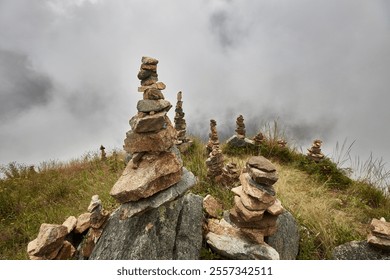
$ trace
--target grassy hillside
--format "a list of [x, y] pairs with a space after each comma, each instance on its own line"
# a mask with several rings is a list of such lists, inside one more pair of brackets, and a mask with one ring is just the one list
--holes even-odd
[[[390, 199], [370, 184], [351, 180], [329, 160], [316, 164], [292, 149], [278, 147], [274, 141], [267, 141], [262, 147], [251, 149], [231, 149], [223, 147], [226, 162], [236, 162], [239, 167], [243, 167], [248, 156], [261, 154], [276, 164], [280, 179], [275, 186], [277, 194], [285, 208], [289, 210], [301, 224], [301, 239], [299, 259], [330, 259], [332, 248], [342, 243], [358, 239], [365, 239], [367, 225], [372, 218], [384, 217], [390, 220]], [[87, 210], [92, 194], [99, 194], [106, 209], [113, 209], [118, 205], [109, 195], [109, 191], [125, 167], [121, 155], [110, 156], [106, 161], [101, 161], [97, 154], [87, 154], [83, 158], [66, 163], [45, 163], [34, 169], [12, 163], [2, 168], [2, 172], [5, 176], [0, 182], [0, 259], [27, 259], [26, 248], [28, 242], [36, 237], [41, 223], [61, 223], [70, 215], [77, 216]], [[198, 184], [193, 188], [193, 192], [202, 195], [211, 194], [221, 201], [225, 209], [231, 209], [233, 202], [233, 193], [227, 189], [216, 185], [206, 178], [205, 154], [204, 143], [195, 139], [195, 144], [183, 157], [185, 166], [199, 178]]]

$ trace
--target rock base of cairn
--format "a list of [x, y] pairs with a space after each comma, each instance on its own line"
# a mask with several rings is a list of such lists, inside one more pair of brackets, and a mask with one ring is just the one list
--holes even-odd
[[[275, 191], [272, 185], [278, 180], [278, 174], [273, 164], [262, 156], [250, 157], [246, 165], [246, 173], [241, 173], [240, 178], [241, 186], [232, 189], [235, 195], [234, 200], [234, 206], [222, 220], [209, 220], [207, 224], [208, 233], [206, 235], [207, 242], [212, 249], [226, 257], [235, 259], [241, 254], [241, 258], [252, 259], [279, 259], [279, 254], [274, 249], [264, 242], [264, 237], [273, 235], [277, 230], [277, 217], [285, 211], [279, 200], [275, 196]], [[256, 255], [248, 252], [248, 247], [256, 251]]]
[[315, 161], [315, 162], [319, 162], [325, 157], [321, 150], [322, 141], [317, 139], [315, 140], [314, 140], [311, 148], [309, 149], [308, 150], [307, 156], [311, 159]]
[[32, 241], [28, 244], [27, 251], [30, 259], [35, 260], [63, 260], [79, 258], [83, 259], [88, 258], [96, 243], [99, 239], [109, 216], [109, 212], [103, 209], [98, 196], [94, 195], [88, 208], [88, 212], [79, 215], [78, 218], [71, 216], [66, 219], [62, 225], [45, 223], [41, 225], [37, 238]]
[[244, 147], [253, 146], [256, 144], [253, 140], [246, 138], [246, 131], [244, 121], [244, 119], [242, 115], [241, 115], [237, 118], [236, 123], [236, 135], [234, 135], [227, 140], [227, 145], [231, 147], [240, 148]]

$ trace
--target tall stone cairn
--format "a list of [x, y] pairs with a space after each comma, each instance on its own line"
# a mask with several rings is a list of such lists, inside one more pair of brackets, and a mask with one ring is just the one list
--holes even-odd
[[187, 137], [186, 136], [186, 122], [184, 118], [185, 114], [183, 111], [182, 104], [183, 104], [182, 97], [182, 93], [180, 90], [177, 94], [177, 101], [175, 111], [175, 115], [174, 120], [175, 128], [177, 132], [177, 144], [181, 144], [188, 141]]
[[125, 203], [131, 201], [137, 201], [140, 199], [149, 197], [181, 181], [183, 163], [175, 145], [177, 132], [166, 114], [172, 106], [169, 101], [166, 101], [161, 90], [165, 89], [165, 84], [158, 81], [157, 68], [158, 60], [150, 57], [142, 57], [142, 62], [138, 76], [141, 81], [141, 86], [138, 90], [143, 93], [143, 99], [138, 101], [137, 106], [138, 113], [130, 119], [131, 130], [126, 133], [124, 149], [133, 156], [132, 157], [118, 181], [116, 182], [110, 192], [113, 197], [121, 203]]
[[261, 156], [254, 156], [249, 158], [246, 164], [246, 173], [241, 173], [240, 178], [241, 186], [231, 189], [235, 193], [234, 202], [234, 206], [230, 211], [229, 217], [232, 223], [236, 225], [244, 236], [253, 242], [263, 244], [265, 236], [273, 235], [277, 229], [277, 218], [284, 210], [280, 201], [276, 198], [276, 194], [273, 185], [278, 179], [278, 175], [275, 166], [268, 160]]
[[244, 121], [244, 119], [242, 115], [239, 115], [236, 120], [236, 130], [235, 130], [237, 137], [241, 139], [245, 139], [246, 131]]
[[312, 146], [308, 151], [307, 155], [308, 157], [316, 162], [320, 162], [324, 157], [324, 155], [321, 151], [322, 140], [317, 139], [315, 141], [314, 139]]
[[224, 166], [224, 158], [222, 152], [219, 147], [218, 145], [214, 145], [210, 154], [206, 161], [207, 171], [207, 177], [212, 180], [216, 182], [220, 182], [221, 180], [222, 175]]
[[216, 126], [217, 126], [216, 120], [212, 119], [210, 121], [210, 127], [209, 140], [206, 147], [207, 153], [208, 154], [210, 154], [212, 152], [213, 148], [214, 145], [219, 146], [219, 140]]

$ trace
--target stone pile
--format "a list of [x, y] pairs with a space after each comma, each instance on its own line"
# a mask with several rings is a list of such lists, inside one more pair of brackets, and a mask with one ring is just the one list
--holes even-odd
[[246, 172], [240, 175], [241, 186], [232, 189], [235, 195], [234, 200], [234, 206], [221, 220], [209, 219], [207, 223], [208, 232], [206, 236], [207, 242], [213, 250], [229, 258], [254, 259], [279, 259], [279, 253], [264, 241], [264, 237], [273, 235], [277, 230], [277, 217], [285, 211], [279, 200], [275, 196], [275, 192], [273, 185], [278, 179], [278, 175], [274, 165], [264, 157], [260, 156], [253, 156], [247, 161], [246, 168]]
[[232, 162], [227, 164], [226, 164], [222, 170], [222, 173], [221, 184], [226, 187], [230, 188], [238, 186], [239, 182], [240, 171], [237, 167], [237, 164]]
[[[103, 209], [98, 196], [94, 195], [92, 198], [91, 204], [88, 208], [88, 212], [81, 214], [78, 218], [71, 216], [66, 219], [62, 225], [54, 224], [49, 224], [43, 223], [40, 228], [37, 238], [32, 241], [28, 244], [27, 251], [30, 259], [35, 260], [63, 260], [75, 258], [79, 255], [83, 258], [87, 252], [88, 248], [92, 248], [99, 238], [110, 213]], [[82, 239], [87, 240], [87, 242], [80, 243]], [[93, 208], [91, 208], [92, 203], [95, 203]]]
[[244, 119], [242, 115], [239, 115], [236, 120], [236, 134], [231, 137], [227, 140], [227, 145], [233, 147], [239, 148], [244, 147], [254, 146], [255, 144], [256, 143], [252, 140], [245, 137], [246, 133], [245, 125], [244, 123]]
[[213, 148], [214, 145], [219, 146], [220, 144], [217, 131], [217, 127], [216, 129], [217, 124], [215, 120], [211, 119], [210, 122], [210, 127], [209, 140], [206, 146], [207, 155], [208, 154], [210, 154], [212, 152]]
[[320, 162], [324, 157], [324, 155], [321, 151], [322, 140], [317, 139], [315, 140], [314, 140], [311, 148], [306, 150], [308, 150], [307, 156], [316, 162]]
[[100, 147], [101, 155], [101, 160], [103, 161], [107, 159], [106, 156], [105, 148], [102, 144]]
[[[158, 81], [157, 68], [158, 60], [148, 57], [143, 57], [140, 71], [137, 77], [142, 81], [138, 91], [143, 92], [143, 99], [138, 102], [137, 106], [138, 114], [130, 119], [131, 130], [126, 133], [124, 149], [132, 156], [121, 176], [111, 189], [110, 193], [121, 205], [111, 216], [104, 230], [89, 259], [198, 259], [202, 241], [202, 198], [187, 192], [196, 182], [195, 176], [184, 168], [180, 153], [175, 144], [177, 140], [177, 132], [167, 115], [172, 105], [164, 97], [162, 91], [166, 85]], [[179, 93], [175, 121], [182, 142], [185, 136], [185, 128], [184, 114], [181, 108], [181, 93]]]
[[287, 144], [287, 141], [283, 139], [278, 139], [277, 142], [278, 146], [282, 148], [285, 148]]
[[182, 153], [186, 151], [192, 144], [192, 142], [186, 135], [186, 122], [184, 118], [185, 114], [182, 107], [183, 102], [182, 99], [182, 93], [180, 90], [177, 95], [177, 101], [175, 111], [175, 115], [174, 120], [175, 128], [177, 132], [177, 139], [176, 144], [179, 149]]
[[260, 132], [254, 136], [253, 140], [256, 146], [257, 145], [261, 145], [265, 140], [265, 138], [262, 132]]
[[221, 150], [218, 145], [213, 145], [212, 150], [208, 157], [206, 161], [207, 173], [207, 177], [211, 180], [215, 181], [216, 182], [220, 182], [222, 177], [223, 170], [224, 164], [224, 158]]
[[386, 222], [386, 220], [382, 217], [380, 220], [373, 218], [370, 224], [369, 231], [367, 238], [367, 242], [371, 245], [382, 250], [389, 251], [390, 251], [390, 222]]

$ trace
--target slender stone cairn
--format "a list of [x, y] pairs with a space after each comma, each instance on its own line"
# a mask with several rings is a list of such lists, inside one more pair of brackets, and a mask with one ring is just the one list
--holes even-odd
[[184, 118], [185, 114], [182, 107], [183, 102], [182, 99], [182, 93], [180, 90], [177, 95], [177, 101], [175, 111], [175, 115], [174, 120], [175, 128], [177, 132], [177, 139], [176, 144], [179, 149], [182, 153], [186, 151], [192, 145], [192, 141], [186, 136], [186, 122]]
[[231, 137], [227, 140], [227, 145], [234, 147], [240, 148], [243, 147], [253, 146], [256, 144], [253, 140], [246, 138], [246, 132], [243, 115], [239, 115], [236, 120], [236, 131], [235, 129], [236, 134]]
[[107, 159], [106, 156], [105, 148], [102, 144], [100, 147], [101, 155], [101, 160], [103, 161]]
[[260, 132], [254, 136], [253, 140], [256, 146], [257, 144], [258, 146], [262, 144], [265, 140], [265, 138], [262, 132]]
[[218, 145], [214, 145], [212, 149], [212, 151], [206, 161], [207, 171], [207, 176], [209, 179], [214, 181], [218, 183], [221, 181], [223, 171], [224, 163], [224, 158], [222, 152], [219, 147]]
[[367, 236], [367, 243], [381, 250], [385, 251], [390, 252], [390, 222], [386, 222], [385, 218], [382, 217], [380, 220], [373, 218], [370, 224], [369, 231], [369, 232]]
[[206, 147], [207, 153], [208, 154], [210, 154], [212, 152], [213, 148], [214, 145], [219, 146], [219, 140], [216, 126], [217, 126], [216, 120], [212, 119], [210, 121], [210, 127], [209, 140]]
[[280, 201], [276, 198], [276, 194], [273, 185], [278, 179], [278, 175], [275, 166], [268, 160], [261, 156], [254, 156], [249, 158], [246, 164], [246, 169], [247, 173], [242, 173], [240, 177], [241, 186], [231, 189], [235, 193], [234, 202], [234, 206], [230, 211], [230, 219], [240, 230], [245, 237], [254, 242], [260, 243], [264, 243], [264, 237], [273, 235], [277, 229], [276, 221], [278, 216], [284, 211]]
[[314, 140], [311, 148], [306, 150], [308, 150], [307, 156], [316, 162], [320, 162], [324, 157], [324, 155], [321, 151], [322, 140], [317, 139], [315, 140]]
[[242, 115], [238, 115], [240, 116], [236, 119], [236, 133], [237, 137], [241, 139], [245, 139], [246, 130], [245, 128], [244, 119]]
[[221, 183], [222, 185], [229, 188], [236, 187], [238, 186], [239, 182], [240, 171], [239, 170], [237, 167], [237, 164], [233, 162], [229, 162], [231, 163], [226, 164], [222, 170], [222, 174]]
[[114, 185], [110, 192], [113, 197], [121, 203], [125, 203], [131, 201], [136, 201], [140, 199], [149, 197], [177, 183], [181, 180], [183, 170], [182, 169], [183, 165], [180, 154], [175, 145], [177, 133], [167, 115], [167, 113], [172, 106], [169, 101], [166, 101], [161, 90], [165, 89], [165, 84], [158, 82], [157, 68], [158, 60], [150, 57], [143, 57], [140, 72], [139, 70], [138, 77], [141, 81], [141, 87], [139, 87], [139, 91], [143, 92], [143, 99], [138, 101], [137, 106], [138, 114], [130, 119], [131, 130], [126, 133], [124, 149], [133, 156], [132, 157], [118, 181]]

